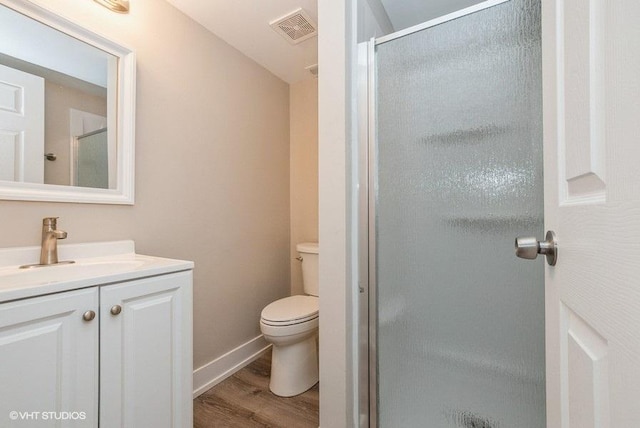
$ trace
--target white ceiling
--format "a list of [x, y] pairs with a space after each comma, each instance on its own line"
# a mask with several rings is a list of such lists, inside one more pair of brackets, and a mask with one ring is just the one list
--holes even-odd
[[301, 7], [317, 22], [317, 0], [166, 0], [187, 15], [286, 82], [291, 83], [314, 77], [305, 67], [317, 64], [317, 37], [313, 37], [296, 45], [292, 45], [270, 27], [269, 23]]
[[[314, 77], [304, 68], [317, 63], [317, 37], [313, 37], [296, 45], [292, 45], [270, 28], [269, 23], [299, 8], [303, 8], [317, 24], [317, 0], [166, 0], [187, 15], [286, 82], [293, 83]], [[484, 1], [482, 0], [358, 0], [381, 5], [379, 9], [386, 12], [394, 30], [397, 31]]]

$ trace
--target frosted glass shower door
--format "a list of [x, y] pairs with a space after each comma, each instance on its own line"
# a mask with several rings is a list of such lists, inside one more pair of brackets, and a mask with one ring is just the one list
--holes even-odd
[[75, 185], [82, 187], [102, 188], [109, 189], [108, 172], [108, 141], [106, 128], [78, 137], [75, 146], [75, 164], [76, 180]]
[[370, 168], [375, 178], [370, 206], [374, 213], [375, 241], [370, 254], [375, 284], [375, 349], [377, 401], [374, 414], [379, 427], [474, 428], [541, 428], [545, 427], [544, 338], [544, 262], [528, 262], [514, 257], [514, 236], [543, 236], [543, 211], [540, 4], [538, 0], [513, 0], [401, 37], [378, 43], [375, 48], [376, 136]]

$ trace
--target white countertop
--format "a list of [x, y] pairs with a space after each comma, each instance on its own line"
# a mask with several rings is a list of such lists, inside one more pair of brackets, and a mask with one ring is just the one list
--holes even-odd
[[83, 244], [58, 245], [58, 261], [74, 260], [74, 264], [64, 264], [28, 269], [19, 269], [21, 265], [37, 263], [39, 259], [40, 247], [0, 248], [0, 302], [4, 302], [31, 297], [89, 287], [114, 283], [163, 274], [193, 269], [193, 262], [135, 254], [135, 246], [133, 241], [115, 241]]

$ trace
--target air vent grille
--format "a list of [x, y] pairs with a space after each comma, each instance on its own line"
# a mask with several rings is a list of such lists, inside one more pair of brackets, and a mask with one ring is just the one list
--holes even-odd
[[301, 9], [297, 9], [297, 10], [270, 23], [271, 27], [288, 41], [293, 44], [297, 44], [312, 37], [317, 35], [317, 30], [316, 25], [307, 13]]

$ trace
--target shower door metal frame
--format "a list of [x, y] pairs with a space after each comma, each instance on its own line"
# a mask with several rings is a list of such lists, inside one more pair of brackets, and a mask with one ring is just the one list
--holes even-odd
[[[367, 42], [363, 42], [358, 45], [358, 127], [358, 212], [358, 267], [361, 304], [359, 308], [367, 307], [367, 311], [361, 310], [359, 314], [358, 336], [360, 340], [358, 363], [360, 374], [359, 402], [360, 424], [361, 428], [378, 426], [378, 381], [377, 358], [377, 295], [376, 272], [376, 223], [377, 165], [376, 143], [377, 139], [376, 124], [376, 71], [375, 64], [376, 46], [510, 1], [511, 0], [488, 0], [472, 6], [378, 38], [373, 38]], [[361, 385], [364, 371], [368, 372], [368, 385]], [[364, 343], [368, 344], [364, 351]]]

